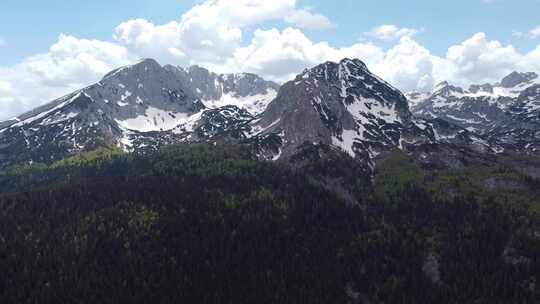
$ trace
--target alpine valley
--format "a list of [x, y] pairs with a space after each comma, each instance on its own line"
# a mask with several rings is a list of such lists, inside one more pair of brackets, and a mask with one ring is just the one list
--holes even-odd
[[540, 76], [534, 73], [513, 72], [496, 84], [471, 85], [467, 90], [443, 81], [430, 92], [404, 93], [377, 76], [358, 58], [327, 62], [301, 72], [292, 80], [281, 85], [252, 74], [217, 74], [198, 66], [186, 68], [160, 64], [151, 58], [107, 73], [100, 81], [0, 124], [0, 303], [460, 303], [540, 303]]

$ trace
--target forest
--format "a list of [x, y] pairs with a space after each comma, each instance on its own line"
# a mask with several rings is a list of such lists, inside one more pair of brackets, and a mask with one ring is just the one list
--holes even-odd
[[240, 145], [172, 145], [146, 155], [126, 154], [115, 148], [104, 148], [75, 156], [50, 164], [20, 164], [0, 175], [0, 303], [345, 303], [540, 303], [540, 181], [503, 166], [472, 166], [457, 170], [424, 168], [402, 152], [390, 152], [377, 166], [373, 174], [345, 154], [327, 147], [311, 147], [288, 161], [259, 162], [251, 151]]

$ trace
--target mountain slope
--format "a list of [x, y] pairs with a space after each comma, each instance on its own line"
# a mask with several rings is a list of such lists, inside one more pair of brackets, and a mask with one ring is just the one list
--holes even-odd
[[370, 72], [364, 63], [359, 60], [344, 59], [339, 63], [328, 62], [308, 70], [282, 86], [276, 99], [271, 102], [261, 119], [255, 122], [256, 127], [263, 134], [274, 134], [280, 136], [282, 142], [281, 155], [287, 157], [295, 154], [298, 148], [306, 143], [332, 145], [345, 151], [350, 155], [370, 162], [381, 153], [397, 148], [404, 149], [410, 146], [432, 143], [450, 143], [470, 145], [478, 144], [486, 144], [462, 128], [456, 128], [433, 121], [414, 119], [409, 109], [406, 97], [399, 91]]
[[[61, 98], [0, 125], [0, 167], [5, 167], [11, 164], [25, 161], [50, 162], [71, 154], [94, 149], [100, 146], [120, 146], [127, 150], [137, 150], [151, 148], [190, 140], [202, 131], [196, 129], [206, 124], [204, 111], [214, 109], [218, 110], [229, 103], [239, 105], [234, 110], [244, 116], [253, 114], [243, 113], [246, 109], [258, 113], [264, 109], [278, 87], [275, 83], [265, 81], [253, 74], [225, 75], [217, 75], [198, 67], [192, 67], [186, 71], [170, 66], [161, 67], [157, 62], [151, 59], [146, 59], [137, 64], [115, 70], [104, 76], [100, 82]], [[237, 119], [236, 115], [228, 115], [231, 120]], [[231, 121], [227, 125], [235, 125], [239, 123]]]
[[540, 85], [533, 85], [523, 91], [512, 105], [508, 108], [507, 119], [500, 123], [498, 127], [488, 134], [491, 140], [498, 143], [504, 148], [508, 150], [518, 151], [530, 153], [535, 153], [540, 152]]
[[534, 153], [538, 151], [538, 133], [539, 127], [536, 117], [540, 97], [537, 91], [540, 84], [540, 77], [535, 73], [523, 73], [513, 72], [502, 79], [499, 83], [493, 84], [473, 85], [467, 90], [451, 85], [447, 82], [440, 83], [430, 94], [413, 92], [407, 95], [415, 105], [412, 109], [415, 115], [422, 118], [438, 118], [459, 126], [482, 136], [496, 152], [519, 152]]
[[332, 153], [332, 157], [301, 159], [288, 163], [261, 162], [245, 148], [232, 145], [176, 145], [145, 156], [130, 154], [81, 155], [47, 166], [27, 166], [5, 179], [0, 175], [0, 303], [56, 303], [60, 302], [93, 303], [409, 303], [532, 303], [538, 303], [540, 292], [538, 284], [540, 264], [538, 180], [528, 180], [509, 170], [477, 164], [457, 170], [427, 171], [403, 153], [395, 152], [384, 157], [373, 176], [367, 174], [344, 153]]
[[253, 115], [257, 115], [263, 112], [266, 108], [271, 100], [275, 98], [279, 85], [273, 82], [265, 80], [254, 74], [247, 73], [235, 74], [216, 74], [198, 66], [192, 66], [186, 69], [168, 65], [163, 68], [174, 73], [183, 80], [186, 86], [191, 87], [198, 98], [209, 108], [217, 108], [228, 105], [233, 105], [248, 111]]
[[[125, 150], [147, 153], [165, 145], [180, 143], [240, 143], [248, 145], [263, 159], [274, 160], [293, 157], [308, 145], [325, 145], [344, 151], [353, 157], [373, 167], [380, 155], [397, 149], [425, 156], [422, 151], [465, 151], [476, 153], [488, 153], [508, 151], [537, 151], [538, 123], [536, 118], [538, 105], [537, 75], [514, 73], [504, 78], [501, 84], [473, 86], [467, 91], [443, 82], [423, 101], [413, 105], [416, 117], [411, 113], [406, 96], [370, 71], [361, 60], [345, 59], [338, 63], [327, 62], [307, 70], [278, 89], [278, 85], [251, 74], [237, 74], [219, 75], [197, 66], [184, 69], [168, 65], [163, 67], [153, 60], [147, 59], [135, 65], [118, 69], [106, 75], [100, 82], [38, 108], [13, 120], [0, 124], [0, 169], [23, 162], [50, 163], [69, 155], [103, 146], [117, 146]], [[407, 95], [417, 102], [426, 94], [417, 93]], [[458, 157], [460, 153], [449, 153]]]

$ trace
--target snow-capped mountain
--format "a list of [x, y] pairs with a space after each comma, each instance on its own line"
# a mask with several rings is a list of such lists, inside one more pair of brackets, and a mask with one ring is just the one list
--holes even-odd
[[164, 67], [179, 77], [188, 87], [192, 88], [195, 94], [203, 103], [208, 108], [217, 108], [228, 105], [233, 105], [246, 110], [252, 114], [257, 115], [263, 112], [271, 101], [276, 97], [279, 85], [271, 81], [267, 81], [256, 75], [248, 73], [232, 74], [216, 74], [198, 66], [192, 66], [188, 68], [182, 68], [168, 65]]
[[[536, 152], [539, 148], [539, 133], [540, 86], [537, 75], [513, 73], [495, 85], [472, 86], [467, 90], [443, 82], [429, 93], [404, 94], [372, 73], [362, 61], [345, 59], [338, 63], [327, 62], [306, 70], [281, 87], [252, 74], [219, 75], [200, 67], [181, 68], [168, 65], [163, 67], [153, 60], [147, 59], [137, 64], [114, 70], [97, 83], [61, 98], [9, 121], [0, 123], [0, 169], [22, 162], [51, 162], [71, 154], [107, 145], [143, 153], [169, 144], [206, 142], [237, 143], [249, 145], [262, 159], [273, 160], [292, 157], [307, 146], [331, 146], [371, 165], [381, 154], [394, 149], [403, 149], [425, 160], [434, 159], [454, 163], [466, 151], [477, 153], [493, 153], [507, 150]], [[409, 107], [410, 98], [419, 102], [411, 107], [418, 116], [413, 116]]]
[[490, 141], [497, 143], [507, 150], [514, 150], [524, 152], [532, 153], [540, 152], [540, 84], [536, 84], [522, 91], [515, 101], [507, 108], [507, 119], [498, 124], [498, 126], [488, 134]]
[[458, 125], [470, 131], [482, 134], [488, 134], [500, 126], [508, 123], [508, 119], [512, 119], [509, 109], [514, 106], [520, 95], [529, 88], [540, 83], [540, 77], [534, 73], [521, 73], [513, 72], [504, 78], [497, 84], [471, 85], [468, 90], [443, 82], [439, 84], [429, 93], [408, 93], [409, 102], [414, 105], [412, 109], [415, 116], [432, 118], [437, 117]]
[[[102, 145], [116, 145], [128, 150], [132, 150], [185, 141], [200, 137], [193, 134], [208, 134], [205, 129], [209, 123], [216, 123], [216, 118], [209, 120], [209, 115], [214, 112], [223, 113], [230, 119], [242, 119], [246, 116], [252, 117], [251, 110], [257, 115], [264, 109], [279, 87], [274, 83], [265, 81], [255, 75], [249, 74], [227, 75], [217, 75], [198, 67], [183, 69], [170, 66], [161, 67], [155, 60], [148, 59], [136, 64], [115, 70], [104, 76], [100, 82], [61, 98], [11, 120], [0, 124], [0, 160], [2, 167], [18, 162], [26, 161], [49, 162], [80, 151], [90, 150]], [[236, 107], [220, 110], [222, 100]], [[223, 129], [233, 124], [229, 122]]]
[[409, 103], [409, 107], [412, 111], [421, 103], [427, 99], [431, 96], [430, 92], [411, 91], [411, 92], [404, 93]]
[[344, 59], [339, 63], [328, 62], [303, 72], [293, 80], [282, 86], [276, 99], [271, 102], [261, 119], [255, 122], [256, 128], [264, 134], [272, 134], [280, 136], [282, 145], [279, 150], [280, 155], [287, 156], [295, 154], [298, 148], [308, 143], [330, 145], [340, 149], [355, 157], [371, 161], [382, 152], [397, 148], [406, 149], [410, 146], [432, 143], [454, 143], [488, 145], [480, 139], [473, 136], [466, 130], [436, 121], [413, 119], [406, 98], [401, 92], [370, 72], [364, 63], [359, 60]]

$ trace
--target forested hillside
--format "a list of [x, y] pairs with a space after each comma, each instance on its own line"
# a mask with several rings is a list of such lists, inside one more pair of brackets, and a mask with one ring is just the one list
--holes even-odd
[[181, 145], [168, 147], [149, 155], [125, 154], [115, 148], [105, 148], [50, 164], [16, 165], [0, 178], [0, 303], [494, 303], [538, 303], [540, 299], [540, 182], [503, 166], [481, 166], [458, 169], [427, 170], [401, 152], [389, 153], [377, 166], [373, 176], [362, 166], [334, 148], [311, 146], [290, 160], [274, 163], [257, 161], [248, 149], [239, 146]]

